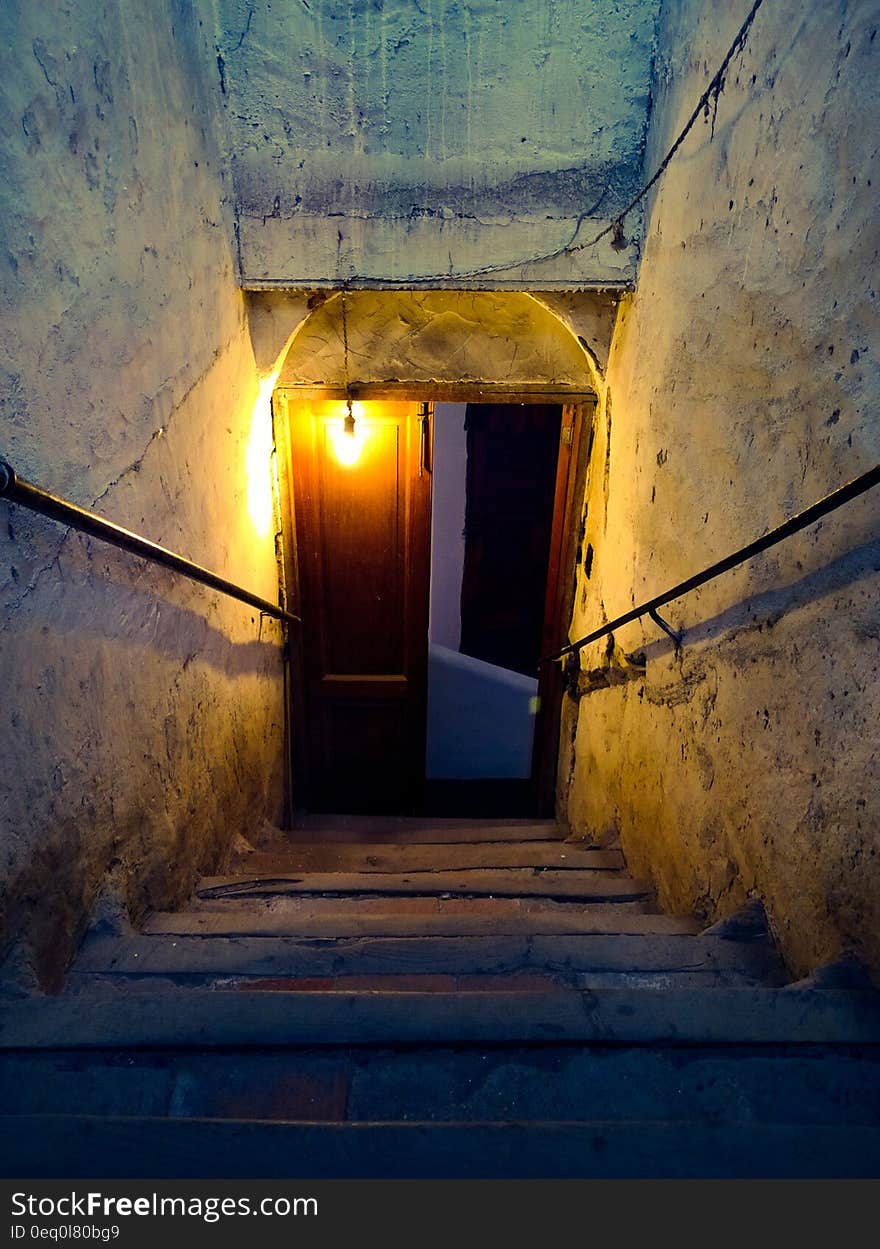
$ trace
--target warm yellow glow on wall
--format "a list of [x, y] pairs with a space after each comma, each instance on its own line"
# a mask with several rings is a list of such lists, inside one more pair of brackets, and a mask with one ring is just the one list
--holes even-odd
[[247, 507], [254, 530], [261, 539], [267, 537], [272, 530], [273, 510], [272, 459], [273, 441], [271, 406], [271, 398], [276, 378], [274, 373], [261, 381], [252, 413], [250, 433], [245, 458], [247, 486]]
[[363, 418], [363, 404], [356, 402], [351, 405], [354, 424], [352, 429], [347, 428], [346, 418], [348, 414], [346, 405], [341, 405], [339, 419], [332, 419], [326, 423], [329, 441], [338, 462], [345, 467], [353, 467], [360, 459], [368, 433], [368, 429]]

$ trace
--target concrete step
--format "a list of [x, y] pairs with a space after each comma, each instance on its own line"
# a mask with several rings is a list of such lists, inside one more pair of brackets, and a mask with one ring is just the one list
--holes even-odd
[[625, 866], [621, 850], [591, 848], [575, 843], [530, 840], [521, 842], [428, 844], [406, 844], [380, 843], [369, 845], [345, 843], [292, 843], [240, 855], [230, 866], [230, 875], [286, 875], [308, 872], [427, 873], [476, 869], [534, 868], [620, 870]]
[[12, 1053], [0, 1056], [0, 1102], [6, 1114], [76, 1114], [146, 1117], [252, 1119], [329, 1122], [390, 1120], [458, 1122], [627, 1121], [759, 1122], [880, 1124], [880, 1049], [873, 1047], [750, 1046], [699, 1048], [681, 1045], [656, 1048], [540, 1045], [528, 1047], [422, 1047], [406, 1050], [349, 1048], [222, 1052], [101, 1050]]
[[729, 1178], [853, 1178], [877, 1176], [880, 1129], [869, 1125], [812, 1126], [809, 1131], [791, 1124], [659, 1122], [503, 1123], [328, 1123], [149, 1118], [50, 1116], [0, 1116], [0, 1165], [6, 1177], [153, 1177], [297, 1179], [314, 1178]]
[[526, 970], [555, 972], [698, 974], [734, 973], [758, 983], [785, 983], [787, 976], [777, 953], [768, 945], [743, 944], [719, 938], [677, 935], [501, 935], [309, 938], [141, 935], [115, 936], [96, 934], [87, 938], [74, 962], [73, 973], [130, 976], [156, 975], [329, 976], [423, 973], [459, 975], [512, 973]]
[[260, 899], [228, 897], [193, 900], [186, 911], [148, 915], [143, 930], [146, 934], [285, 936], [316, 937], [399, 936], [538, 935], [595, 933], [668, 934], [699, 932], [699, 925], [693, 918], [647, 914], [644, 902], [587, 903], [528, 898], [452, 898], [402, 895], [392, 898], [377, 896], [318, 897], [303, 895]]
[[710, 990], [749, 987], [762, 983], [758, 978], [736, 971], [658, 972], [523, 972], [501, 974], [393, 973], [314, 976], [255, 976], [242, 974], [180, 973], [128, 974], [71, 973], [64, 988], [67, 994], [123, 994], [130, 991], [177, 992], [183, 989], [285, 993], [386, 993], [454, 994], [493, 993], [515, 995], [575, 988], [579, 990], [624, 989], [650, 989], [654, 991], [676, 989]]
[[872, 990], [769, 988], [601, 988], [593, 990], [434, 992], [263, 991], [233, 987], [227, 991], [199, 988], [83, 993], [12, 1001], [0, 1017], [0, 1049], [128, 1047], [204, 1048], [303, 1045], [577, 1042], [610, 1044], [872, 1044], [880, 1042], [880, 996]]
[[342, 842], [354, 844], [386, 843], [451, 845], [460, 842], [501, 843], [511, 841], [563, 841], [567, 834], [554, 820], [486, 819], [458, 819], [446, 817], [365, 816], [343, 815], [303, 815], [298, 818], [296, 828], [284, 834], [284, 839], [290, 842], [321, 843]]
[[550, 868], [478, 868], [468, 870], [408, 872], [310, 872], [269, 876], [236, 875], [204, 877], [199, 882], [195, 893], [198, 898], [216, 900], [233, 897], [263, 898], [303, 894], [320, 895], [329, 894], [382, 895], [532, 897], [606, 902], [639, 900], [651, 896], [650, 886], [615, 871], [584, 869], [561, 870]]

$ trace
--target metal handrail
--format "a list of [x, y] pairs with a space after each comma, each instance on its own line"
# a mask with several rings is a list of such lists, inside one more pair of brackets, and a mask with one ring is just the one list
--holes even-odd
[[288, 623], [300, 623], [300, 617], [173, 552], [69, 501], [44, 490], [18, 475], [7, 461], [0, 459], [0, 498], [8, 500], [173, 571], [258, 609], [263, 614]]
[[[13, 502], [152, 562], [156, 563], [258, 609], [261, 613], [288, 623], [301, 623], [300, 617], [173, 552], [67, 500], [54, 495], [19, 476], [7, 461], [0, 459], [0, 498]], [[657, 614], [661, 607], [723, 574], [802, 530], [880, 483], [879, 463], [764, 535], [657, 596], [647, 600], [599, 628], [541, 658], [539, 664], [557, 661], [612, 633], [624, 625], [647, 615], [674, 638], [669, 626]]]
[[648, 615], [676, 641], [680, 640], [665, 622], [657, 616], [659, 608], [710, 581], [807, 527], [880, 483], [880, 463], [825, 496], [814, 504], [764, 535], [676, 585], [671, 589], [644, 602], [590, 633], [541, 658], [540, 664], [552, 662], [574, 653], [644, 615]]

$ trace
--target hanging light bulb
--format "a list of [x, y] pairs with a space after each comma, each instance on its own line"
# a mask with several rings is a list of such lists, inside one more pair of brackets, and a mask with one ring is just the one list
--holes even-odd
[[[345, 413], [340, 426], [333, 422], [329, 426], [329, 437], [337, 461], [345, 467], [351, 467], [357, 462], [361, 454], [365, 431], [361, 420], [356, 426], [355, 405], [353, 401], [349, 367], [349, 351], [346, 294], [346, 289], [344, 285], [340, 291], [340, 299], [343, 346], [343, 368], [345, 392]], [[360, 410], [357, 415], [361, 416]]]
[[345, 467], [352, 467], [360, 459], [367, 433], [362, 416], [361, 405], [353, 403], [348, 399], [341, 419], [337, 418], [328, 422], [328, 434], [333, 453], [337, 461]]
[[344, 420], [344, 433], [354, 439], [355, 433], [355, 419], [352, 399], [350, 393], [346, 394], [346, 405], [347, 411]]

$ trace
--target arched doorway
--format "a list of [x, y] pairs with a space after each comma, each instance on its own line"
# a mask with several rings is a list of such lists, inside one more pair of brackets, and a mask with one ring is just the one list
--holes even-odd
[[[590, 359], [574, 335], [538, 301], [522, 293], [342, 292], [323, 303], [298, 327], [280, 369], [273, 399], [284, 499], [285, 574], [290, 598], [304, 620], [293, 680], [294, 763], [299, 804], [315, 810], [537, 815], [552, 810], [561, 690], [557, 671], [544, 672], [538, 689], [537, 660], [567, 625], [566, 581], [573, 566], [573, 528], [586, 439], [580, 436], [595, 393]], [[449, 490], [433, 491], [435, 474], [450, 472], [445, 456], [451, 429], [465, 458], [463, 545], [457, 553], [443, 548], [438, 513]], [[455, 648], [443, 644], [436, 632], [441, 582], [462, 617]], [[448, 590], [456, 558], [461, 564], [460, 589]], [[436, 422], [445, 423], [445, 436], [435, 444]]]

